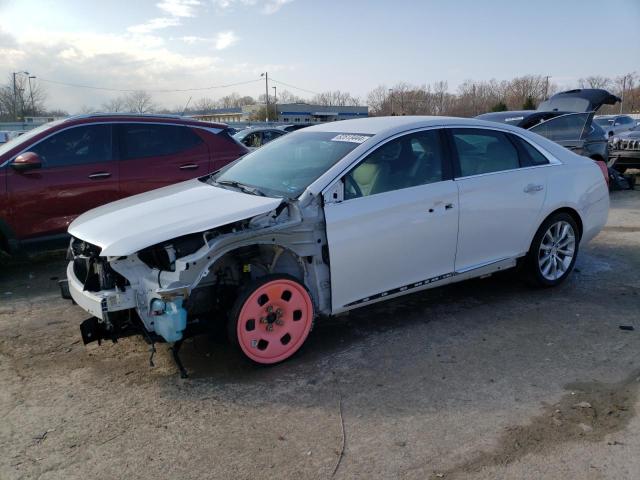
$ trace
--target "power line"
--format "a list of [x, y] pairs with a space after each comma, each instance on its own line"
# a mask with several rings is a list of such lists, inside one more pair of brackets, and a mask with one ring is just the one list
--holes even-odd
[[286, 86], [309, 93], [316, 95], [320, 95], [318, 94], [320, 93], [306, 89], [290, 84], [277, 80], [272, 77], [271, 80], [272, 81], [279, 84]]
[[[190, 92], [197, 91], [201, 91], [238, 86], [261, 81], [261, 79], [254, 79], [246, 81], [227, 84], [196, 88], [174, 89], [142, 89], [142, 90], [152, 93]], [[128, 93], [137, 91], [141, 89], [124, 89], [95, 86], [69, 83], [38, 77], [38, 80], [44, 82], [63, 86], [96, 90], [109, 91]]]

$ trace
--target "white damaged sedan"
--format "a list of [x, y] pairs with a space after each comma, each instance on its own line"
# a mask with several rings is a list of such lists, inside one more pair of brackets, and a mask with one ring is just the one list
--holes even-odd
[[336, 314], [398, 296], [519, 266], [531, 284], [543, 287], [555, 286], [567, 278], [573, 268], [580, 248], [601, 230], [607, 219], [609, 203], [606, 181], [597, 164], [533, 133], [518, 128], [476, 120], [440, 117], [382, 117], [335, 122], [306, 128], [273, 141], [214, 174], [121, 200], [87, 212], [71, 224], [70, 262], [67, 271], [69, 294], [92, 317], [80, 325], [84, 342], [141, 334], [148, 342], [171, 342], [179, 366], [177, 351], [184, 338], [225, 325], [231, 340], [246, 357], [262, 365], [283, 361], [300, 349], [311, 331], [315, 318]]

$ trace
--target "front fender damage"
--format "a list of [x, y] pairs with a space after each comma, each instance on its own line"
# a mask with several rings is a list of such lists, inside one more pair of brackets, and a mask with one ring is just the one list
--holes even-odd
[[[318, 199], [302, 207], [295, 201], [284, 202], [273, 211], [207, 231], [178, 238], [152, 246], [127, 257], [99, 257], [119, 276], [126, 280], [125, 290], [133, 296], [135, 308], [122, 311], [107, 311], [97, 320], [101, 329], [110, 329], [109, 335], [102, 333], [94, 336], [115, 340], [136, 330], [148, 341], [181, 342], [184, 338], [215, 329], [225, 322], [236, 295], [244, 283], [270, 273], [288, 273], [300, 279], [308, 287], [319, 313], [330, 313], [330, 281], [324, 215]], [[97, 328], [96, 322], [91, 322], [91, 328]], [[120, 329], [116, 324], [127, 326]]]

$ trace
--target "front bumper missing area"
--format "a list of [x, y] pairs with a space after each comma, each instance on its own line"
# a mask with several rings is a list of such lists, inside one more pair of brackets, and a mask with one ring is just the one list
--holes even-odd
[[135, 308], [136, 306], [133, 289], [127, 286], [123, 292], [117, 288], [95, 292], [85, 291], [83, 283], [76, 277], [73, 267], [73, 262], [70, 262], [67, 267], [68, 292], [76, 304], [95, 317], [102, 320], [106, 320], [106, 313], [120, 311]]

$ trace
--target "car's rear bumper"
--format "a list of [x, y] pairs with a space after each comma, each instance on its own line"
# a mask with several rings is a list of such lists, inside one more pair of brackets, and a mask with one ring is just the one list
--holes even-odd
[[105, 312], [114, 312], [134, 308], [136, 307], [133, 289], [129, 286], [123, 291], [118, 289], [106, 290], [95, 292], [85, 291], [83, 283], [76, 277], [73, 266], [73, 262], [69, 262], [67, 269], [67, 276], [69, 293], [76, 304], [95, 317], [105, 320]]

